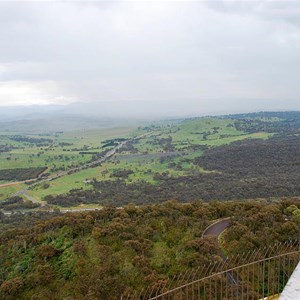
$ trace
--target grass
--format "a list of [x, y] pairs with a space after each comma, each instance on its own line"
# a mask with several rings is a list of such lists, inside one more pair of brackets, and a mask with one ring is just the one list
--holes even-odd
[[[135, 128], [131, 127], [125, 127], [123, 128], [114, 128], [91, 130], [86, 130], [70, 132], [48, 136], [25, 135], [28, 137], [33, 138], [33, 137], [53, 139], [53, 145], [43, 146], [39, 147], [35, 144], [15, 141], [9, 139], [9, 135], [5, 136], [1, 135], [1, 144], [7, 144], [17, 148], [7, 153], [0, 153], [0, 169], [6, 169], [21, 168], [47, 166], [50, 173], [54, 171], [55, 168], [69, 168], [75, 165], [82, 164], [90, 160], [92, 155], [86, 154], [79, 154], [80, 151], [85, 151], [102, 152], [102, 142], [108, 139], [111, 139], [119, 137], [130, 137], [134, 135]], [[62, 143], [66, 143], [70, 145], [62, 145]]]
[[[135, 173], [129, 175], [127, 182], [136, 182], [140, 180], [144, 180], [152, 184], [156, 183], [152, 176], [156, 173], [168, 172], [170, 176], [186, 176], [193, 172], [207, 173], [211, 172], [194, 165], [191, 160], [202, 155], [204, 150], [194, 150], [190, 147], [201, 145], [205, 145], [209, 147], [215, 147], [245, 139], [269, 139], [270, 134], [262, 132], [250, 134], [237, 130], [230, 119], [206, 118], [195, 119], [173, 122], [163, 122], [148, 126], [152, 129], [152, 134], [137, 141], [134, 145], [138, 153], [133, 153], [129, 151], [120, 153], [96, 168], [91, 168], [74, 173], [49, 182], [50, 186], [45, 189], [42, 184], [27, 193], [38, 200], [42, 200], [47, 195], [55, 195], [67, 193], [72, 189], [91, 189], [92, 185], [84, 183], [85, 180], [113, 180], [112, 174], [118, 170], [131, 170]], [[2, 138], [4, 142], [19, 148], [13, 150], [9, 153], [0, 153], [0, 168], [11, 168], [47, 166], [50, 173], [54, 173], [54, 168], [69, 168], [73, 166], [83, 164], [92, 158], [90, 154], [82, 155], [78, 153], [83, 150], [101, 152], [104, 140], [119, 138], [127, 138], [141, 135], [146, 132], [142, 127], [137, 128], [131, 127], [115, 128], [83, 130], [42, 136], [30, 135], [30, 137], [49, 138], [54, 140], [53, 145], [40, 147], [31, 144], [11, 141], [7, 135]], [[165, 145], [160, 142], [161, 139], [166, 139], [171, 137], [173, 148], [166, 159]], [[6, 188], [3, 198], [11, 192], [17, 191], [21, 186]]]
[[18, 191], [22, 189], [27, 186], [24, 184], [16, 184], [18, 185], [4, 187], [0, 188], [0, 201], [5, 199]]
[[263, 132], [258, 132], [260, 133], [244, 134], [238, 135], [229, 137], [216, 139], [212, 140], [205, 141], [205, 143], [199, 143], [201, 144], [205, 144], [211, 146], [219, 146], [232, 143], [233, 142], [248, 139], [267, 139], [272, 136], [272, 134]]
[[87, 179], [98, 178], [97, 173], [100, 171], [95, 168], [90, 168], [73, 174], [62, 177], [52, 181], [48, 182], [50, 185], [48, 189], [43, 188], [43, 182], [41, 185], [34, 187], [34, 189], [28, 191], [28, 194], [38, 199], [42, 199], [48, 195], [56, 195], [66, 193], [73, 189], [81, 189], [79, 188], [88, 189], [92, 186], [83, 182]]

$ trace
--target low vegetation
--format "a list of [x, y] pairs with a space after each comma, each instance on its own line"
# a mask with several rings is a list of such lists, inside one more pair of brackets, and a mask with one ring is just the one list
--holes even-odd
[[[286, 113], [262, 113], [159, 122], [134, 128], [125, 128], [71, 132], [56, 132], [36, 134], [14, 133], [1, 135], [0, 162], [0, 299], [119, 299], [123, 294], [132, 293], [146, 287], [159, 287], [173, 276], [178, 277], [182, 272], [222, 259], [222, 253], [213, 237], [202, 237], [203, 229], [219, 218], [230, 217], [231, 226], [222, 234], [222, 246], [226, 254], [235, 254], [255, 250], [267, 244], [299, 239], [300, 220], [300, 171], [300, 113]], [[62, 214], [58, 207], [99, 207], [99, 210]], [[98, 161], [112, 148], [124, 141], [128, 142], [107, 161]], [[40, 177], [42, 172], [46, 179], [33, 186], [29, 183], [12, 183]], [[43, 205], [37, 212], [32, 211], [42, 204], [30, 202], [27, 198], [41, 200]], [[29, 187], [25, 195], [11, 196], [25, 187]], [[62, 177], [55, 178], [56, 173], [65, 170]], [[93, 167], [86, 164], [92, 161], [97, 161]], [[140, 135], [140, 139], [129, 139]], [[7, 211], [14, 211], [9, 217]]]
[[[44, 183], [33, 187], [27, 192], [32, 198], [60, 207], [94, 204], [101, 205], [113, 204], [119, 206], [132, 202], [138, 204], [157, 203], [173, 199], [185, 202], [201, 199], [206, 201], [299, 195], [299, 177], [300, 113], [294, 112], [285, 113], [264, 113], [198, 118], [153, 123], [137, 128], [123, 128], [103, 130], [91, 130], [83, 132], [59, 132], [40, 135], [3, 135], [3, 144], [13, 148], [8, 153], [0, 152], [0, 168], [4, 174], [0, 179], [5, 182], [21, 180], [28, 177], [16, 176], [12, 174], [22, 174], [19, 170], [21, 165], [25, 171], [30, 163], [31, 168], [48, 168], [45, 172], [51, 176], [62, 171], [66, 171], [62, 177], [49, 181], [46, 190]], [[119, 143], [128, 141], [113, 157], [92, 168], [85, 164], [98, 160]], [[49, 142], [48, 146], [36, 146], [42, 142]], [[132, 136], [143, 136], [139, 139], [129, 140]]]
[[231, 217], [232, 225], [224, 235], [224, 244], [228, 253], [234, 254], [256, 249], [269, 243], [282, 242], [299, 238], [299, 218], [296, 212], [300, 210], [300, 198], [279, 200], [275, 202], [265, 201], [237, 201], [204, 203], [199, 201], [183, 205], [173, 201], [157, 205], [141, 206], [127, 205], [122, 210], [108, 205], [103, 210], [62, 215], [58, 212], [21, 215], [17, 214], [7, 217], [0, 215], [0, 255], [1, 259], [0, 294], [1, 299], [103, 299], [119, 299], [122, 294], [131, 293], [144, 287], [153, 286], [173, 276], [177, 276], [189, 269], [204, 265], [209, 262], [221, 260], [219, 248], [213, 239], [208, 237], [201, 238], [202, 232], [213, 220], [225, 217]]
[[44, 167], [31, 167], [29, 168], [23, 168], [5, 169], [1, 169], [0, 172], [0, 180], [15, 181], [23, 181], [36, 178], [48, 168]]
[[[113, 171], [111, 177], [119, 177], [115, 180], [95, 180], [91, 182], [93, 188], [88, 190], [78, 189], [72, 190], [68, 193], [55, 196], [51, 195], [44, 198], [48, 204], [66, 206], [93, 203], [97, 203], [101, 205], [113, 204], [119, 206], [125, 205], [131, 202], [138, 204], [151, 203], [157, 203], [173, 199], [185, 202], [201, 199], [206, 201], [217, 200], [243, 199], [273, 197], [294, 196], [300, 195], [300, 174], [299, 170], [300, 146], [300, 136], [278, 136], [265, 140], [245, 140], [222, 146], [211, 148], [205, 151], [203, 155], [194, 159], [186, 159], [187, 162], [212, 172], [191, 171], [181, 176], [175, 176], [167, 171], [160, 173], [152, 173], [154, 184], [143, 180], [131, 182], [125, 179], [133, 172], [129, 169]], [[171, 159], [165, 159], [170, 169], [181, 171], [180, 164], [173, 162], [172, 156]]]
[[25, 200], [21, 197], [19, 196], [15, 196], [10, 198], [9, 198], [4, 201], [0, 202], [0, 208], [6, 211], [11, 211], [28, 209], [32, 209], [36, 208], [40, 206], [40, 204], [31, 202], [32, 201]]

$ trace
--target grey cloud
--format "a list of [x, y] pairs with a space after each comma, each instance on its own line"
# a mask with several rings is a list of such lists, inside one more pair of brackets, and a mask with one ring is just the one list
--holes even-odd
[[279, 19], [288, 21], [292, 21], [299, 18], [300, 14], [300, 2], [292, 0], [284, 1], [270, 1], [266, 0], [258, 1], [236, 0], [216, 0], [214, 1], [206, 1], [205, 4], [209, 7], [213, 9], [227, 13], [241, 14], [261, 16], [263, 18], [267, 17], [270, 18]]
[[[300, 30], [296, 21], [299, 15], [299, 6], [296, 2], [244, 1], [174, 2], [165, 1], [154, 2], [48, 2], [0, 3], [0, 83], [0, 106], [22, 102], [21, 94], [27, 83], [35, 97], [34, 103], [60, 103], [74, 101], [153, 101], [181, 103], [199, 103], [199, 111], [213, 111], [216, 106], [245, 109], [246, 105], [258, 110], [267, 107], [272, 101], [288, 108], [295, 108], [300, 90], [298, 82], [300, 57]], [[13, 85], [19, 86], [22, 81], [22, 87], [14, 103]], [[6, 90], [1, 95], [1, 85]], [[23, 99], [30, 99], [30, 93]]]

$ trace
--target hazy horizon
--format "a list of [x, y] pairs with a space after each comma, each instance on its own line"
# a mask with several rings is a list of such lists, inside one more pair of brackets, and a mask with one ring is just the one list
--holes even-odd
[[0, 2], [0, 32], [1, 36], [0, 59], [0, 110], [12, 106], [19, 107], [35, 105], [63, 105], [85, 103], [89, 106], [106, 106], [109, 112], [130, 117], [134, 115], [179, 116], [274, 110], [300, 110], [300, 87], [298, 81], [300, 74], [300, 3], [291, 1], [280, 2], [262, 1], [249, 2], [243, 1], [162, 1], [151, 1], [47, 2]]
[[[197, 103], [192, 103], [186, 102], [180, 103], [177, 106], [167, 102], [162, 103], [149, 101], [141, 103], [133, 101], [131, 102], [118, 102], [88, 103], [75, 103], [64, 105], [53, 104], [49, 105], [8, 106], [4, 107], [0, 107], [0, 121], [6, 121], [34, 119], [49, 117], [60, 119], [66, 116], [73, 117], [91, 118], [91, 120], [110, 118], [111, 119], [146, 120], [156, 119], [181, 118], [211, 116], [263, 112], [300, 111], [296, 109], [286, 109], [283, 107], [277, 107], [273, 106], [273, 109], [264, 108], [255, 110], [244, 106], [244, 110], [240, 107], [236, 108], [230, 107], [226, 109], [217, 107], [213, 110], [206, 109], [205, 107], [197, 106]], [[156, 108], [160, 106], [159, 110]]]

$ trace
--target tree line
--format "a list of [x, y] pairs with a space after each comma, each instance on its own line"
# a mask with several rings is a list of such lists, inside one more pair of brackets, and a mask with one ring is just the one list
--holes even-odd
[[11, 181], [15, 180], [22, 181], [36, 178], [48, 168], [46, 167], [31, 167], [29, 168], [25, 168], [5, 169], [1, 169], [0, 172], [0, 180], [4, 180]]
[[114, 176], [120, 177], [116, 180], [92, 181], [93, 189], [89, 190], [75, 189], [66, 194], [54, 196], [47, 196], [45, 199], [48, 203], [63, 206], [77, 205], [84, 203], [113, 204], [119, 206], [132, 202], [138, 204], [158, 203], [173, 199], [183, 202], [187, 202], [199, 199], [207, 201], [218, 200], [243, 199], [292, 196], [300, 196], [300, 136], [276, 136], [267, 140], [248, 140], [240, 141], [227, 145], [207, 149], [203, 155], [191, 161], [196, 165], [212, 172], [204, 173], [194, 171], [184, 176], [172, 176], [167, 172], [153, 174], [155, 184], [144, 181], [128, 182], [125, 175], [130, 174], [130, 170], [124, 170], [121, 175], [117, 170]]

